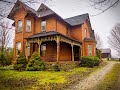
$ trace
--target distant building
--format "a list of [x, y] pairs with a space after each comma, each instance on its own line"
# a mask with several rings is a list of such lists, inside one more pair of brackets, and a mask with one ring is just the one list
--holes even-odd
[[107, 48], [109, 49], [101, 49], [101, 55], [102, 53], [101, 57], [104, 58], [111, 58], [111, 49]]

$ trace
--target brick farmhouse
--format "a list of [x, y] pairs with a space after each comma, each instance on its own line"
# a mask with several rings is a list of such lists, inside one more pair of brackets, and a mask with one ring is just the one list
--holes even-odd
[[27, 59], [29, 59], [33, 53], [33, 52], [37, 51], [40, 55], [43, 61], [48, 62], [52, 62], [71, 61], [79, 61], [81, 56], [95, 56], [96, 54], [96, 43], [94, 35], [94, 31], [92, 29], [89, 17], [89, 14], [85, 14], [76, 16], [70, 18], [64, 19], [44, 4], [41, 4], [38, 10], [37, 11], [31, 8], [25, 4], [18, 0], [16, 3], [8, 16], [8, 18], [13, 20], [16, 21], [12, 24], [15, 26], [15, 30], [14, 49], [14, 59], [16, 59], [20, 53], [24, 53]]

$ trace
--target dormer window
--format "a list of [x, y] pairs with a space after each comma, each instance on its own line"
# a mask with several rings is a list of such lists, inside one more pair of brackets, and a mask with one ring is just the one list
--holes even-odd
[[18, 22], [18, 27], [17, 31], [20, 32], [22, 31], [22, 21], [20, 19]]
[[44, 31], [46, 31], [46, 21], [42, 21], [41, 24], [41, 29], [42, 33]]
[[27, 20], [26, 23], [26, 31], [29, 32], [31, 31], [31, 20]]

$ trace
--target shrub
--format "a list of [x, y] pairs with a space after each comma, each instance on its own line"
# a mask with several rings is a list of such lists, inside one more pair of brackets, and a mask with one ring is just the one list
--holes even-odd
[[9, 52], [6, 52], [6, 56], [5, 54], [6, 58], [6, 65], [11, 65], [13, 58], [13, 50]]
[[31, 71], [40, 71], [45, 70], [45, 65], [43, 61], [41, 59], [37, 52], [34, 52], [30, 59], [30, 61], [27, 66], [26, 70]]
[[101, 50], [96, 50], [96, 58], [97, 56], [100, 60], [101, 58]]
[[55, 71], [57, 72], [60, 71], [60, 67], [59, 63], [57, 63], [53, 65], [54, 72]]
[[6, 64], [6, 60], [5, 55], [2, 51], [0, 54], [0, 66], [5, 66]]
[[98, 57], [86, 56], [85, 56], [81, 58], [81, 61], [80, 66], [87, 67], [91, 67], [98, 66], [100, 61]]
[[28, 62], [27, 61], [26, 57], [22, 54], [20, 54], [16, 61], [16, 63], [14, 65], [14, 69], [17, 70], [21, 70], [19, 71], [24, 70], [25, 70], [26, 67]]

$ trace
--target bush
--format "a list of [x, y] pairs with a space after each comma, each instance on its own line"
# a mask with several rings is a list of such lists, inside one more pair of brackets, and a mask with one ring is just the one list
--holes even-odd
[[80, 66], [87, 67], [91, 67], [98, 66], [100, 62], [99, 58], [97, 57], [87, 56], [85, 56], [81, 58], [81, 61]]
[[96, 50], [96, 58], [97, 56], [100, 60], [101, 58], [101, 50]]
[[57, 72], [60, 71], [60, 67], [59, 63], [57, 63], [53, 65], [54, 72], [55, 71]]
[[27, 66], [26, 70], [31, 71], [40, 71], [45, 70], [45, 65], [43, 61], [41, 59], [37, 52], [34, 52], [30, 59], [30, 61]]
[[26, 57], [22, 54], [20, 54], [16, 61], [16, 63], [14, 65], [14, 69], [17, 70], [21, 70], [19, 71], [24, 70], [25, 70], [28, 62], [27, 61]]
[[6, 56], [5, 54], [6, 58], [6, 65], [11, 65], [13, 58], [13, 50], [9, 52], [6, 52]]
[[6, 65], [6, 61], [5, 54], [1, 52], [0, 55], [0, 66], [5, 66]]

